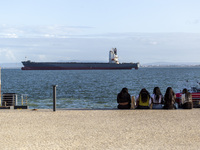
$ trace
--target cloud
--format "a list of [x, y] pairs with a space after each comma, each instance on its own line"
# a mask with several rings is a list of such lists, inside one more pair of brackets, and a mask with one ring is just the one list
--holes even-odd
[[0, 26], [0, 37], [3, 38], [18, 38], [19, 36], [17, 35], [21, 35], [25, 32], [19, 28], [13, 27], [14, 26], [10, 26], [3, 24], [1, 25]]
[[[133, 33], [115, 33], [117, 34], [111, 33], [109, 34], [95, 35], [87, 36], [83, 36], [75, 39], [73, 35], [68, 38], [22, 38], [10, 39], [2, 38], [0, 41], [0, 58], [1, 62], [14, 62], [15, 58], [17, 58], [17, 62], [20, 62], [26, 56], [33, 61], [56, 61], [63, 60], [70, 61], [74, 60], [79, 61], [89, 61], [108, 62], [108, 53], [111, 48], [115, 46], [118, 50], [119, 60], [121, 62], [135, 62], [139, 61], [142, 65], [142, 63], [167, 61], [168, 62], [184, 61], [190, 62], [192, 61], [199, 62], [200, 48], [199, 42], [200, 42], [200, 33]], [[53, 36], [54, 34], [46, 36]]]
[[7, 34], [2, 34], [0, 35], [4, 38], [18, 38], [18, 35], [15, 33], [9, 33]]
[[60, 25], [42, 26], [11, 26], [3, 24], [4, 25], [0, 25], [0, 38], [67, 38], [70, 36], [72, 36], [83, 35], [86, 29], [87, 30], [92, 29], [92, 27], [82, 26], [66, 26]]
[[148, 43], [151, 45], [155, 45], [159, 44], [155, 41], [152, 41]]
[[0, 55], [1, 59], [8, 61], [16, 61], [16, 58], [14, 54], [11, 50], [7, 49], [0, 49]]
[[45, 60], [46, 59], [46, 55], [38, 55], [40, 61], [41, 60]]

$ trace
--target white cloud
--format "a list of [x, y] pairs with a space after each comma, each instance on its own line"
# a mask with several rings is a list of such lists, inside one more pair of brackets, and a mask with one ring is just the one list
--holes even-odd
[[159, 44], [155, 41], [152, 41], [148, 43], [151, 45], [155, 45]]
[[44, 34], [43, 36], [47, 38], [55, 38], [56, 36], [52, 34]]
[[83, 35], [85, 31], [91, 29], [91, 27], [79, 26], [63, 26], [59, 25], [45, 26], [11, 26], [3, 24], [4, 25], [0, 25], [0, 38], [67, 38], [70, 36], [72, 36]]
[[0, 37], [7, 38], [18, 38], [18, 35], [14, 33], [9, 33], [7, 34], [1, 34]]
[[40, 61], [44, 61], [46, 59], [46, 55], [38, 55]]
[[24, 31], [18, 27], [10, 26], [5, 24], [1, 24], [3, 25], [0, 25], [0, 37], [3, 38], [17, 38], [20, 36], [18, 35], [23, 35], [24, 33]]
[[3, 60], [8, 61], [16, 61], [16, 58], [14, 54], [11, 50], [7, 49], [0, 49], [0, 56]]
[[95, 35], [89, 38], [84, 38], [88, 36], [83, 36], [83, 38], [67, 38], [63, 39], [59, 38], [24, 38], [10, 39], [2, 38], [0, 41], [0, 58], [1, 62], [14, 62], [15, 58], [17, 58], [17, 63], [24, 59], [24, 57], [27, 56], [29, 60], [36, 61], [58, 61], [62, 60], [71, 61], [73, 60], [78, 61], [93, 61], [108, 62], [108, 52], [112, 47], [116, 47], [118, 50], [119, 62], [140, 62], [141, 64], [145, 63], [162, 61], [169, 62], [189, 62], [193, 61], [195, 62], [199, 62], [200, 48], [200, 34], [176, 33], [127, 33], [129, 34], [123, 33], [125, 34], [110, 34], [110, 36], [104, 35]]

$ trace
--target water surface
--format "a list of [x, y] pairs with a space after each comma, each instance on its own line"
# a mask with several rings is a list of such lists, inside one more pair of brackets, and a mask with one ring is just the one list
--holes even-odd
[[21, 94], [28, 94], [28, 102], [29, 108], [52, 108], [53, 90], [52, 85], [58, 85], [57, 90], [57, 108], [78, 108], [99, 109], [104, 108], [108, 109], [112, 108], [116, 108], [117, 104], [116, 101], [116, 97], [123, 87], [128, 87], [130, 95], [137, 95], [142, 88], [146, 88], [151, 94], [154, 87], [159, 86], [164, 95], [166, 88], [170, 86], [177, 92], [186, 87], [196, 86], [198, 81], [200, 81], [200, 68], [141, 68], [138, 70], [70, 70], [41, 70], [23, 71], [19, 69], [2, 69], [2, 93], [17, 93], [19, 101], [21, 98]]

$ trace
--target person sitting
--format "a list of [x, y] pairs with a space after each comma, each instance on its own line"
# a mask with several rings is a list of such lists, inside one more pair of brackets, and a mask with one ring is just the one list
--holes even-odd
[[191, 95], [189, 91], [188, 93], [188, 91], [185, 87], [182, 92], [181, 99], [181, 104], [183, 109], [192, 109], [193, 108], [192, 95]]
[[151, 102], [151, 98], [149, 92], [144, 88], [140, 91], [139, 95], [136, 100], [136, 109], [150, 109]]
[[161, 92], [159, 87], [155, 87], [153, 91], [153, 93], [151, 97], [152, 97], [152, 105], [153, 103], [152, 109], [162, 109], [163, 107], [164, 101], [163, 100], [163, 96]]
[[172, 88], [170, 87], [168, 87], [164, 96], [164, 105], [163, 109], [175, 109], [173, 108], [177, 109], [178, 108], [177, 103], [175, 103], [176, 96]]
[[117, 97], [118, 109], [130, 109], [131, 105], [131, 97], [129, 93], [128, 94], [128, 89], [127, 88], [123, 88], [120, 93], [118, 93]]

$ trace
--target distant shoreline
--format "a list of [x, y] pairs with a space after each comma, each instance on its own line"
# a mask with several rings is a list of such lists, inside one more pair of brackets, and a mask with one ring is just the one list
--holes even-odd
[[200, 65], [189, 65], [191, 66], [185, 65], [142, 65], [138, 68], [200, 68]]

